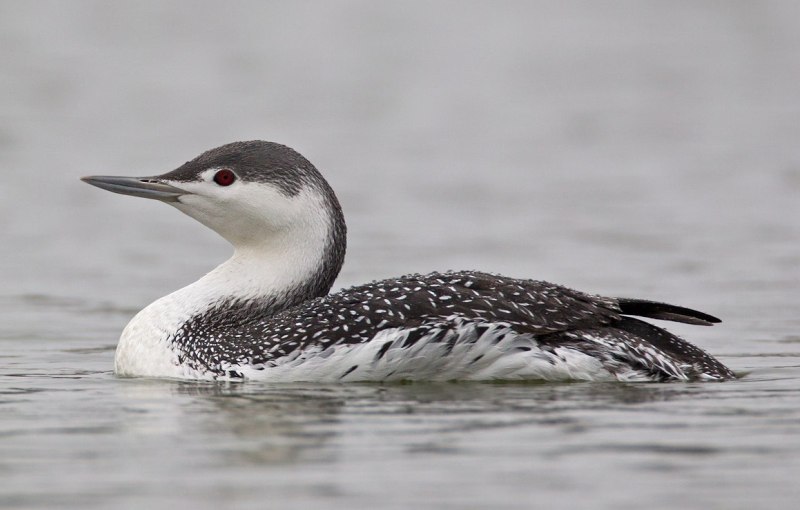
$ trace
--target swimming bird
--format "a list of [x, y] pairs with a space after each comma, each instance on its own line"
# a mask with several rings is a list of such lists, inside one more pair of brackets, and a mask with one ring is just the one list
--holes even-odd
[[192, 379], [288, 381], [513, 380], [655, 381], [724, 380], [735, 377], [731, 370], [698, 347], [661, 328], [632, 316], [702, 325], [721, 322], [713, 316], [687, 308], [647, 300], [602, 297], [541, 281], [513, 278], [477, 271], [456, 271], [408, 275], [362, 285], [328, 294], [345, 260], [346, 228], [342, 209], [331, 187], [310, 161], [289, 147], [263, 140], [230, 143], [208, 151], [168, 173], [152, 177], [90, 176], [81, 180], [108, 191], [163, 201], [211, 228], [234, 246], [233, 256], [199, 280], [150, 304], [135, 316], [123, 330], [114, 356], [117, 375]]

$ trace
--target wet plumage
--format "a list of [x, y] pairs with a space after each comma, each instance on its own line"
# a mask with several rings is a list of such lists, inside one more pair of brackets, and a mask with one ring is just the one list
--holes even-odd
[[[417, 343], [439, 345], [438, 357], [446, 361], [456, 345], [468, 346], [475, 354], [456, 378], [469, 379], [487, 348], [496, 347], [495, 355], [502, 355], [497, 346], [506, 338], [517, 340], [507, 348], [543, 360], [557, 359], [559, 348], [603, 359], [603, 366], [613, 376], [627, 379], [684, 380], [700, 378], [725, 379], [734, 375], [708, 354], [664, 330], [623, 315], [618, 300], [592, 296], [546, 282], [514, 279], [485, 273], [468, 271], [405, 276], [371, 283], [312, 300], [273, 315], [260, 312], [258, 303], [220, 303], [215, 309], [187, 321], [171, 340], [182, 354], [180, 360], [198, 370], [232, 378], [242, 378], [241, 366], [261, 371], [288, 363], [298, 368], [306, 358], [331, 356], [336, 350], [373, 342], [381, 331], [392, 333], [382, 337], [374, 357], [362, 365], [341, 366], [340, 374], [331, 374], [327, 379], [373, 380], [378, 371], [382, 380], [419, 378], [414, 370], [394, 371], [380, 362], [388, 352], [410, 354]], [[674, 316], [684, 322], [706, 321], [706, 314]], [[519, 374], [505, 373], [502, 378], [524, 378], [524, 369]], [[437, 379], [441, 375], [425, 371], [424, 380]], [[667, 308], [671, 306], [658, 303], [627, 300]], [[694, 311], [681, 309], [685, 315]]]
[[[242, 142], [211, 150], [170, 173], [129, 183], [121, 178], [86, 178], [90, 183], [126, 194], [162, 193], [165, 201], [200, 220], [230, 240], [236, 249], [234, 257], [198, 282], [152, 304], [128, 325], [118, 348], [117, 371], [126, 375], [156, 375], [187, 378], [339, 381], [492, 379], [597, 380], [721, 380], [735, 377], [729, 369], [707, 353], [667, 331], [629, 315], [706, 325], [719, 321], [714, 317], [686, 308], [643, 300], [603, 298], [541, 281], [516, 279], [482, 272], [468, 271], [411, 275], [370, 283], [327, 295], [343, 261], [345, 226], [336, 196], [312, 164], [290, 149], [266, 142]], [[221, 169], [235, 172], [240, 187], [229, 191], [214, 186], [212, 177]], [[287, 254], [273, 249], [297, 238], [302, 249]], [[134, 191], [118, 189], [128, 184]]]

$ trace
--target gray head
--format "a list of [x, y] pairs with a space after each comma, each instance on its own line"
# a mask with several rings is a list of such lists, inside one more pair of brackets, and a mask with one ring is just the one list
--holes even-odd
[[[249, 141], [245, 142], [235, 142], [207, 151], [173, 171], [159, 177], [163, 179], [178, 182], [190, 182], [202, 180], [203, 173], [209, 169], [228, 169], [234, 172], [236, 177], [246, 182], [256, 182], [270, 184], [290, 197], [298, 194], [303, 187], [307, 185], [327, 188], [327, 184], [313, 165], [303, 156], [289, 147], [272, 142], [260, 141]], [[329, 188], [325, 191], [332, 193]]]
[[233, 142], [208, 151], [168, 173], [151, 177], [121, 177], [95, 176], [82, 178], [85, 182], [112, 192], [160, 200], [173, 206], [217, 232], [233, 244], [237, 251], [268, 256], [291, 252], [298, 265], [315, 266], [307, 277], [316, 279], [314, 294], [327, 293], [342, 265], [346, 246], [346, 229], [340, 205], [333, 191], [317, 169], [304, 157], [289, 147], [266, 141]]

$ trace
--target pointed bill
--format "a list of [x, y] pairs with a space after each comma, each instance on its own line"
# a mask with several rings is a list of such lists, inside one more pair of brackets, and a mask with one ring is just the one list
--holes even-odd
[[156, 178], [138, 177], [104, 176], [89, 176], [80, 178], [81, 180], [96, 187], [116, 193], [165, 201], [176, 201], [178, 197], [191, 193], [169, 184], [161, 182]]

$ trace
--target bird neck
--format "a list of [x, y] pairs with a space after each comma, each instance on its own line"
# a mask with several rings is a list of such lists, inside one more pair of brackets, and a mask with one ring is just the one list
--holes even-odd
[[233, 256], [199, 280], [181, 291], [183, 298], [194, 304], [195, 309], [217, 307], [226, 302], [258, 307], [262, 313], [272, 314], [314, 298], [326, 295], [332, 286], [343, 264], [346, 242], [346, 232], [340, 209], [336, 210], [319, 225], [282, 233], [274, 233], [264, 240], [236, 244]]

